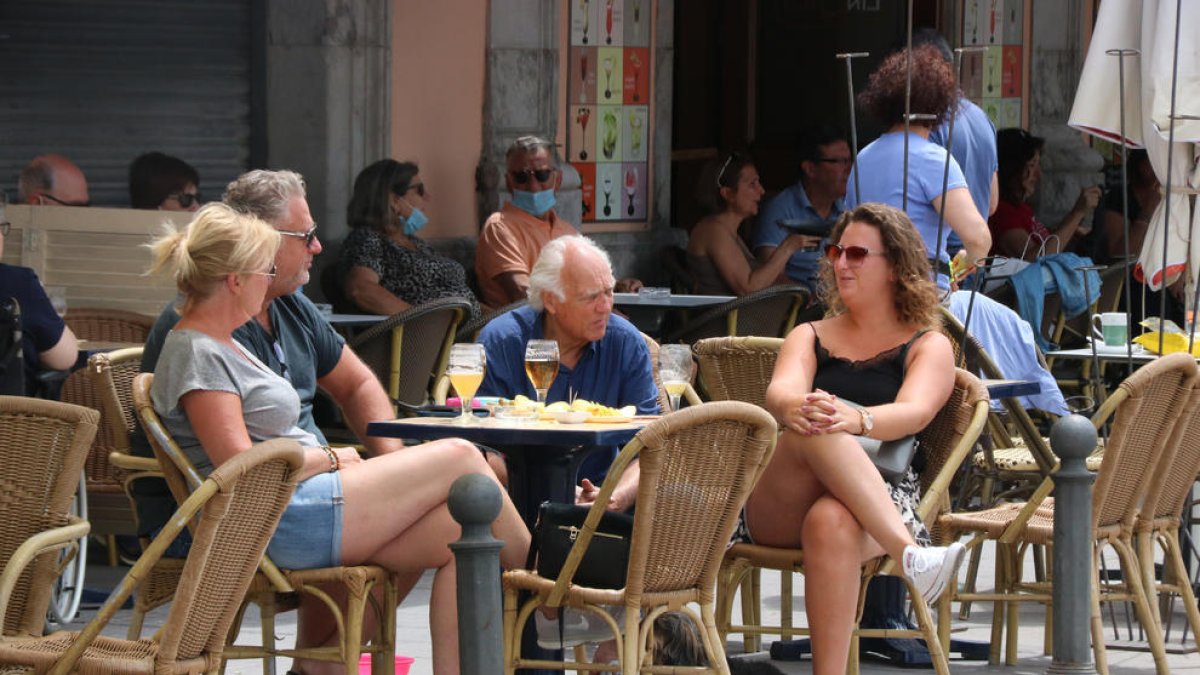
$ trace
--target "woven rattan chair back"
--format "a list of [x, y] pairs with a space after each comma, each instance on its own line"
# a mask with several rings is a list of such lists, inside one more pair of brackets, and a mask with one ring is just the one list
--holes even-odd
[[1097, 480], [1093, 488], [1093, 529], [1100, 536], [1104, 529], [1132, 529], [1140, 503], [1149, 485], [1149, 478], [1160, 460], [1170, 461], [1170, 453], [1164, 452], [1180, 415], [1189, 399], [1198, 376], [1195, 360], [1187, 354], [1177, 353], [1164, 356], [1140, 368], [1119, 385], [1120, 394], [1114, 394], [1097, 413], [1096, 419], [1104, 419], [1106, 411], [1112, 407], [1111, 427]]
[[962, 369], [955, 369], [955, 385], [950, 397], [934, 418], [918, 436], [921, 450], [925, 457], [925, 465], [919, 476], [922, 498], [917, 510], [918, 516], [931, 528], [938, 515], [949, 510], [948, 490], [962, 463], [970, 453], [982, 429], [975, 429], [976, 425], [982, 427], [990, 397], [985, 387], [977, 377]]
[[798, 314], [808, 303], [811, 296], [806, 286], [772, 286], [743, 296], [731, 301], [704, 311], [677, 330], [667, 335], [663, 341], [671, 343], [678, 342], [692, 344], [704, 338], [724, 336], [746, 336], [785, 337], [794, 325]]
[[721, 337], [700, 340], [692, 347], [698, 360], [699, 382], [708, 400], [737, 400], [764, 407], [766, 390], [773, 375], [776, 361], [784, 340], [780, 338], [764, 337]]
[[153, 381], [153, 373], [141, 373], [134, 378], [131, 388], [135, 409], [169, 489], [176, 502], [182, 504], [201, 483], [203, 479], [166, 429], [153, 406], [150, 393]]
[[463, 321], [456, 331], [455, 342], [460, 343], [467, 343], [476, 342], [480, 333], [484, 327], [494, 319], [513, 310], [528, 305], [528, 300], [519, 300], [469, 320]]
[[391, 398], [412, 406], [424, 405], [429, 401], [432, 385], [444, 371], [457, 327], [470, 308], [470, 302], [461, 298], [444, 298], [400, 312], [373, 326], [351, 340], [350, 346], [375, 374]]
[[106, 308], [88, 308], [69, 308], [64, 318], [65, 322], [78, 339], [105, 342], [130, 342], [141, 343], [145, 342], [155, 321], [153, 317], [125, 310]]
[[1174, 447], [1174, 453], [1170, 461], [1162, 463], [1162, 468], [1151, 477], [1146, 496], [1138, 515], [1139, 528], [1149, 525], [1172, 528], [1178, 527], [1181, 513], [1190, 496], [1200, 470], [1200, 385], [1191, 392], [1167, 447]]
[[[70, 404], [23, 397], [0, 396], [0, 513], [0, 562], [7, 566], [17, 549], [35, 534], [70, 523], [69, 507], [76, 490], [86, 454], [97, 431], [99, 415], [97, 411]], [[16, 578], [3, 619], [3, 635], [41, 635], [54, 583], [58, 575], [58, 551], [42, 554]]]
[[[219, 466], [193, 495], [187, 499], [88, 625], [79, 633], [58, 632], [44, 638], [0, 641], [0, 663], [34, 665], [40, 673], [53, 666], [53, 672], [124, 673], [178, 673], [219, 672], [227, 633], [233, 623], [256, 566], [290, 498], [303, 464], [303, 450], [294, 440], [276, 439], [256, 446]], [[137, 580], [155, 564], [187, 520], [200, 520], [176, 598], [158, 639], [122, 640], [99, 635], [101, 631], [132, 592]]]

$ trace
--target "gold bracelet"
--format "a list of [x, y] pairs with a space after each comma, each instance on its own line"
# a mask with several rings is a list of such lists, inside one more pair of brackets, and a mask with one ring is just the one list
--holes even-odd
[[322, 445], [321, 448], [327, 456], [330, 462], [330, 467], [328, 472], [334, 472], [340, 469], [340, 462], [335, 454], [329, 445]]

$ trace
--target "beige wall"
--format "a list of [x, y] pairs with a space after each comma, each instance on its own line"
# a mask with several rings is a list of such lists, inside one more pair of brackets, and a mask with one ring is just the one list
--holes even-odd
[[480, 0], [393, 0], [391, 156], [396, 159], [414, 161], [420, 166], [421, 178], [433, 196], [427, 215], [431, 221], [421, 233], [424, 238], [475, 236], [478, 231], [474, 174], [482, 149], [482, 119], [484, 92], [487, 3]]

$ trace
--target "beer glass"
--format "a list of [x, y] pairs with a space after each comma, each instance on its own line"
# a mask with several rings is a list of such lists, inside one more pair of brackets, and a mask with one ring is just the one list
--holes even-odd
[[469, 424], [475, 422], [471, 410], [471, 404], [475, 394], [483, 380], [487, 358], [482, 344], [471, 344], [456, 344], [452, 345], [447, 368], [447, 374], [454, 389], [460, 400], [462, 412], [456, 423]]
[[559, 368], [559, 354], [558, 345], [555, 340], [530, 340], [527, 344], [525, 355], [525, 370], [537, 393], [537, 400], [541, 403], [545, 404], [548, 390], [556, 378]]

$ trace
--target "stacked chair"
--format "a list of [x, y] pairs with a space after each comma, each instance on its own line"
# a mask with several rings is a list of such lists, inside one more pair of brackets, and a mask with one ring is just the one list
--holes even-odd
[[[295, 441], [277, 439], [257, 446], [219, 467], [183, 504], [93, 619], [78, 634], [62, 631], [43, 637], [0, 637], [0, 663], [6, 664], [6, 671], [118, 673], [218, 673], [222, 666], [225, 640], [257, 564], [294, 489], [303, 463], [303, 451]], [[195, 517], [199, 520], [179, 591], [163, 629], [152, 639], [124, 640], [99, 635], [131, 593], [140, 575], [144, 575], [183, 527]], [[9, 611], [7, 595], [0, 598], [0, 612]]]
[[[240, 608], [228, 629], [228, 644], [224, 650], [226, 657], [231, 659], [262, 658], [264, 672], [273, 672], [273, 660], [277, 655], [342, 663], [348, 672], [355, 672], [362, 652], [371, 652], [378, 663], [394, 664], [396, 623], [395, 619], [398, 597], [394, 577], [386, 570], [377, 566], [366, 565], [296, 570], [281, 570], [262, 553], [258, 573], [253, 575], [243, 596], [236, 599], [233, 604]], [[150, 390], [154, 375], [145, 372], [136, 378], [133, 385], [133, 394], [139, 417], [173, 495], [181, 504], [199, 489], [202, 481], [197, 471], [163, 426], [150, 401]], [[277, 612], [295, 608], [299, 593], [307, 593], [324, 600], [334, 614], [339, 630], [339, 645], [330, 647], [313, 647], [305, 649], [282, 649], [275, 646], [274, 621]], [[248, 602], [258, 604], [261, 616], [262, 646], [235, 645], [243, 613]], [[328, 584], [341, 584], [346, 589], [347, 609], [343, 612], [320, 587]], [[369, 647], [362, 646], [364, 618], [369, 605], [377, 619], [376, 633]], [[380, 588], [381, 603], [373, 594], [375, 588]]]

